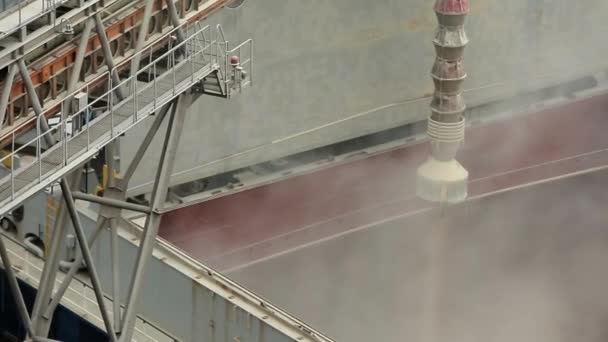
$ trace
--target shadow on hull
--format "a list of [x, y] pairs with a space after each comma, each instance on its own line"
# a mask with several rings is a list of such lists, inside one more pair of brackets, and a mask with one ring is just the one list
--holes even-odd
[[[50, 330], [49, 337], [58, 340], [68, 342], [74, 342], [85, 341], [96, 342], [107, 341], [107, 337], [105, 333], [73, 312], [60, 305], [55, 314]], [[9, 341], [23, 341], [25, 338], [25, 330], [19, 318], [12, 294], [10, 290], [4, 270], [0, 267], [0, 342]], [[31, 310], [36, 296], [36, 289], [20, 281], [19, 284], [29, 311]]]

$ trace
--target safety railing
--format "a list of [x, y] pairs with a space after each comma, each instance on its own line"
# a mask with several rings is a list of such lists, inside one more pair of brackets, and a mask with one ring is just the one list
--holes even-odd
[[59, 6], [68, 1], [69, 0], [36, 0], [32, 1], [22, 0], [17, 0], [16, 4], [6, 9], [9, 11], [14, 11], [10, 14], [15, 16], [15, 26], [9, 31], [0, 33], [0, 37], [7, 36], [42, 17], [49, 14], [57, 9]]
[[[10, 152], [0, 159], [0, 163], [11, 166], [9, 174], [0, 180], [0, 208], [6, 209], [2, 204], [15, 200], [17, 196], [28, 197], [23, 194], [36, 183], [41, 188], [60, 178], [51, 176], [61, 169], [70, 169], [92, 157], [98, 150], [213, 72], [219, 73], [218, 79], [223, 82], [228, 96], [251, 84], [253, 79], [253, 40], [248, 40], [231, 49], [223, 34], [220, 25], [214, 33], [209, 27], [199, 23], [186, 27], [179, 27], [170, 31], [147, 48], [134, 55], [149, 54], [148, 62], [134, 74], [113, 84], [113, 74], [119, 67], [97, 77], [107, 81], [107, 90], [84, 108], [80, 108], [73, 115], [67, 115], [71, 98], [83, 89], [68, 95], [60, 104], [61, 108], [59, 117], [50, 129], [45, 132], [41, 120], [45, 115], [40, 115], [36, 124], [36, 137], [19, 146], [13, 133]], [[27, 150], [33, 157], [27, 165], [16, 165], [17, 157]], [[177, 41], [177, 29], [183, 29], [185, 40]]]
[[[29, 183], [44, 183], [57, 170], [63, 168], [72, 162], [84, 162], [77, 159], [90, 152], [86, 157], [90, 157], [100, 148], [157, 110], [209, 74], [220, 69], [228, 70], [229, 54], [237, 53], [243, 56], [244, 47], [253, 42], [248, 41], [227, 52], [219, 46], [217, 37], [208, 26], [194, 25], [185, 31], [186, 38], [181, 42], [173, 44], [165, 50], [143, 50], [138, 53], [158, 54], [162, 52], [161, 56], [156, 56], [133, 75], [114, 85], [109, 73], [102, 77], [107, 77], [108, 89], [95, 100], [72, 115], [66, 115], [65, 105], [73, 94], [60, 104], [62, 108], [59, 120], [48, 132], [44, 132], [40, 122], [37, 123], [35, 138], [18, 147], [13, 137], [10, 153], [0, 159], [0, 163], [10, 164], [10, 174], [0, 180], [0, 205], [9, 198], [12, 200], [27, 188]], [[15, 167], [15, 159], [24, 149], [35, 150], [35, 159], [30, 163], [35, 165]], [[102, 106], [107, 108], [100, 116], [92, 117], [94, 113]], [[252, 57], [245, 57], [244, 65], [251, 65]], [[10, 181], [10, 189], [1, 187]], [[117, 95], [121, 93], [125, 96], [122, 99]]]
[[[227, 94], [228, 98], [235, 93], [240, 93], [244, 87], [253, 85], [253, 52], [254, 46], [253, 39], [249, 39], [231, 49], [229, 43], [226, 39], [222, 26], [218, 24], [216, 27], [217, 38], [218, 42], [217, 46], [220, 50], [219, 54], [226, 56], [220, 67], [222, 75], [224, 75]], [[237, 58], [238, 63], [233, 63], [233, 57]]]
[[[167, 46], [171, 47], [171, 43], [177, 35], [177, 31], [183, 31], [187, 36], [195, 32], [195, 26], [200, 27], [200, 25], [194, 25], [189, 22], [185, 21], [178, 26], [163, 31], [148, 42], [144, 50], [134, 55], [130, 55], [116, 65], [114, 70], [122, 70], [131, 63], [133, 56], [146, 55], [151, 64], [154, 52]], [[17, 130], [22, 133], [27, 127], [33, 127], [35, 113], [31, 109], [28, 113], [24, 113], [21, 117], [25, 117], [25, 120], [19, 120], [20, 122], [11, 127], [11, 130]], [[45, 104], [49, 108], [53, 108], [52, 112], [45, 109], [45, 116], [47, 117], [58, 112], [58, 103], [57, 99], [62, 99], [70, 96], [58, 91], [58, 97]], [[12, 132], [8, 132], [0, 136], [0, 141], [4, 142], [11, 138]], [[79, 88], [87, 88], [87, 94], [89, 89], [88, 85], [96, 82], [87, 79], [86, 84]], [[101, 73], [105, 66], [101, 66], [99, 72]], [[93, 77], [98, 80], [100, 75]]]

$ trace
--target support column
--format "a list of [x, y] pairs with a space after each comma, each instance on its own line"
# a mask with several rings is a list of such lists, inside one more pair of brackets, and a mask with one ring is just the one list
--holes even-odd
[[[170, 18], [171, 21], [174, 27], [179, 27], [182, 23], [182, 22], [178, 15], [174, 0], [168, 0], [167, 3], [168, 11]], [[185, 37], [182, 29], [178, 29], [176, 33], [177, 34], [177, 38], [179, 43], [183, 42], [186, 38]]]
[[121, 323], [122, 318], [121, 307], [120, 274], [119, 240], [118, 233], [118, 227], [119, 217], [113, 217], [109, 219], [111, 237], [110, 241], [111, 249], [112, 275], [112, 289], [114, 326], [119, 336], [122, 330]]
[[2, 92], [0, 99], [0, 127], [2, 129], [8, 106], [9, 99], [12, 88], [14, 77], [18, 70], [18, 66], [14, 63], [8, 67], [8, 73], [3, 85]]
[[[65, 235], [65, 224], [57, 224], [58, 229], [54, 230], [48, 257], [44, 266], [39, 287], [39, 291], [35, 302], [32, 314], [33, 325], [42, 330], [48, 330], [49, 319], [39, 325], [35, 324], [40, 318], [42, 313], [45, 312], [51, 295], [58, 266], [60, 245]], [[101, 292], [101, 288], [90, 255], [90, 251], [86, 242], [74, 204], [69, 183], [65, 176], [60, 182], [61, 187], [65, 201], [67, 211], [72, 218], [73, 225], [87, 264], [90, 269], [93, 285], [101, 312], [104, 319], [105, 327], [112, 342], [116, 341], [116, 336], [113, 328], [109, 320]], [[37, 96], [23, 59], [19, 59], [18, 65], [35, 113], [39, 116], [43, 114], [43, 110], [41, 105]], [[42, 130], [46, 132], [49, 130], [48, 124], [45, 118], [40, 119]], [[81, 173], [77, 171], [73, 179], [77, 180], [72, 186], [77, 187], [80, 183]], [[45, 139], [49, 147], [56, 142], [49, 135], [45, 135]]]
[[95, 203], [120, 210], [122, 209], [139, 212], [147, 214], [151, 212], [150, 208], [145, 206], [132, 203], [128, 202], [125, 200], [119, 200], [109, 197], [101, 197], [93, 195], [83, 193], [79, 192], [74, 192], [73, 195], [74, 199], [87, 201]]
[[12, 265], [7, 252], [3, 239], [1, 232], [0, 235], [0, 259], [2, 260], [5, 270], [9, 285], [12, 294], [20, 317], [22, 322], [25, 327], [27, 334], [31, 337], [35, 336], [32, 326], [22, 294], [18, 285], [18, 282], [13, 270]]
[[[30, 76], [26, 66], [23, 58], [20, 58], [17, 63], [20, 71], [20, 74], [25, 85], [28, 95], [31, 104], [35, 114], [39, 116], [43, 114], [43, 109], [35, 90]], [[41, 129], [44, 132], [48, 131], [49, 127], [46, 118], [40, 119]], [[52, 145], [55, 143], [53, 139], [50, 135], [45, 135], [44, 137], [47, 144]]]
[[89, 18], [86, 22], [80, 38], [75, 60], [72, 68], [71, 73], [70, 79], [68, 85], [68, 89], [67, 93], [70, 94], [74, 91], [79, 80], [79, 77], [82, 67], [91, 31], [95, 24], [95, 20], [93, 18]]
[[[49, 304], [42, 316], [50, 322], [53, 314], [56, 308], [59, 304], [63, 296], [68, 288], [71, 281], [79, 269], [79, 266], [82, 262], [83, 258], [82, 253], [79, 252], [75, 258], [70, 268], [66, 274], [63, 280]], [[89, 247], [92, 247], [95, 241], [105, 226], [106, 221], [107, 220], [103, 219], [99, 221], [95, 230], [88, 239], [88, 243]], [[41, 335], [48, 336], [48, 330], [44, 333], [38, 333]]]
[[131, 66], [130, 73], [131, 77], [135, 75], [139, 69], [139, 65], [141, 60], [141, 54], [139, 53], [142, 49], [147, 39], [150, 20], [154, 0], [146, 0], [143, 17], [136, 43], [134, 50], [134, 54], [131, 60]]
[[122, 333], [120, 341], [124, 342], [131, 341], [135, 324], [137, 305], [143, 283], [146, 267], [151, 256], [156, 240], [161, 217], [158, 211], [163, 208], [168, 190], [169, 181], [173, 168], [177, 148], [182, 131], [187, 107], [191, 100], [191, 94], [183, 94], [178, 97], [175, 105], [173, 106], [160, 158], [159, 168], [156, 175], [151, 202], [151, 207], [152, 211], [146, 221], [143, 234], [136, 261], [136, 265], [130, 285], [125, 313], [123, 320]]
[[[32, 324], [35, 330], [44, 329], [44, 322], [39, 327], [38, 321], [42, 312], [51, 295], [56, 275], [59, 258], [58, 252], [65, 232], [65, 224], [57, 224], [52, 236], [50, 246], [46, 246], [49, 253], [42, 272], [39, 288], [34, 305], [32, 313]], [[43, 110], [35, 90], [23, 58], [20, 58], [17, 63], [31, 103], [34, 111], [37, 116], [43, 115]], [[45, 118], [40, 118], [41, 128], [44, 132], [49, 130], [48, 124]], [[54, 139], [49, 135], [45, 135], [45, 141], [50, 146], [55, 143]], [[67, 182], [65, 178], [60, 182]], [[61, 214], [58, 220], [61, 221]]]
[[[29, 99], [35, 114], [37, 115], [41, 115], [43, 111], [42, 106], [37, 95], [28, 71], [23, 58], [20, 58], [17, 62], [21, 76], [27, 91]], [[45, 120], [41, 120], [42, 130], [47, 132], [48, 128], [48, 125]]]
[[[112, 284], [114, 323], [114, 329], [120, 333], [120, 297], [118, 271], [119, 260], [118, 259], [117, 232], [115, 228], [117, 219], [116, 212], [120, 213], [120, 210], [110, 210], [110, 215], [105, 215], [108, 211], [107, 207], [102, 207], [102, 211], [100, 217], [108, 220], [111, 228], [111, 250], [113, 274]], [[113, 83], [113, 87], [121, 83], [116, 71], [109, 43], [102, 20], [98, 12], [95, 17], [95, 19], [98, 33], [106, 62], [110, 71]], [[107, 145], [106, 150], [109, 175], [109, 182], [108, 187], [113, 186], [116, 170], [119, 162], [115, 159], [118, 140], [116, 140]], [[151, 8], [151, 0], [147, 0], [146, 9], [148, 15], [144, 15], [144, 21], [149, 20]], [[119, 99], [124, 99], [125, 97], [122, 87], [116, 88], [116, 94]], [[147, 33], [147, 29], [142, 31]]]
[[122, 178], [118, 186], [122, 191], [126, 193], [129, 182], [146, 152], [163, 121], [163, 120], [171, 106], [174, 105], [174, 100], [162, 107], [156, 116], [152, 124], [134, 156], [132, 160]]
[[[50, 246], [47, 246], [47, 250], [51, 252], [47, 257], [33, 311], [32, 316], [37, 334], [46, 337], [49, 331], [53, 313], [63, 294], [64, 290], [60, 292], [51, 300], [52, 292], [56, 278], [60, 258], [59, 254], [54, 251], [59, 251], [63, 245], [63, 240], [66, 234], [67, 224], [67, 210], [65, 204], [60, 204], [55, 223], [53, 229], [53, 233]], [[75, 60], [68, 85], [67, 93], [70, 94], [74, 91], [79, 80], [79, 75], [81, 71], [87, 46], [91, 31], [95, 23], [94, 18], [89, 18], [86, 23], [79, 42]], [[80, 184], [82, 175], [80, 169], [78, 169], [66, 177], [67, 181], [73, 188], [77, 188]], [[66, 290], [72, 277], [67, 277], [61, 285], [65, 284]], [[69, 106], [65, 105], [64, 108], [66, 118], [69, 114]], [[72, 97], [64, 99], [65, 103], [70, 103]], [[53, 304], [56, 298], [57, 303]], [[44, 287], [42, 281], [44, 278]]]
[[[113, 59], [109, 42], [100, 14], [96, 13], [94, 17], [96, 24], [96, 31], [97, 31], [105, 61], [110, 71], [111, 78], [113, 83], [113, 87], [114, 87], [121, 83], [117, 72], [115, 69], [115, 65]], [[122, 87], [118, 87], [120, 88], [116, 88], [116, 96], [120, 99], [124, 99], [125, 97]]]
[[[47, 336], [51, 325], [52, 316], [43, 317], [42, 314], [48, 310], [47, 306], [50, 301], [54, 286], [58, 269], [59, 262], [61, 257], [59, 253], [64, 242], [64, 238], [67, 232], [67, 226], [66, 222], [67, 212], [65, 205], [61, 205], [51, 237], [50, 244], [46, 246], [47, 254], [32, 312], [32, 320], [36, 333], [41, 336]], [[76, 186], [80, 183], [82, 173], [78, 171], [69, 176], [71, 185]]]
[[116, 335], [105, 304], [104, 297], [102, 292], [101, 285], [85, 234], [81, 224], [79, 215], [74, 205], [74, 203], [71, 190], [66, 181], [61, 181], [61, 186], [62, 194], [65, 200], [66, 207], [72, 221], [73, 227], [84, 259], [87, 267], [95, 295], [108, 336], [111, 342], [116, 342], [117, 340]]
[[[60, 256], [56, 253], [47, 257], [44, 270], [48, 279], [43, 291], [41, 285], [36, 299], [32, 316], [36, 323], [36, 332], [40, 335], [47, 336], [49, 331], [53, 313], [65, 290], [51, 300], [53, 286], [48, 284], [55, 283]], [[95, 24], [94, 18], [91, 18], [86, 21], [79, 43], [74, 64], [72, 68], [67, 93], [69, 95], [74, 91], [78, 83], [90, 34]], [[61, 249], [66, 231], [67, 210], [65, 205], [60, 204], [53, 231], [58, 233], [54, 234], [48, 250], [52, 251]], [[78, 187], [81, 180], [81, 171], [78, 169], [66, 177], [72, 187]], [[72, 277], [63, 280], [62, 285], [66, 284], [66, 290]], [[64, 107], [66, 118], [69, 114], [69, 106]], [[71, 102], [72, 96], [64, 100], [66, 104]], [[57, 304], [53, 304], [54, 299], [58, 299]]]
[[[112, 323], [116, 332], [120, 334], [120, 321], [121, 317], [120, 306], [120, 292], [119, 285], [120, 283], [118, 275], [119, 259], [117, 242], [118, 240], [116, 228], [116, 213], [120, 213], [120, 210], [109, 210], [104, 206], [98, 220], [103, 219], [109, 222], [111, 229], [111, 248], [112, 270], [112, 283], [113, 313], [114, 321]], [[105, 59], [111, 74], [113, 86], [120, 84], [120, 80], [116, 71], [105, 29], [99, 14], [96, 14], [95, 19]], [[115, 174], [118, 166], [115, 152], [118, 142], [117, 140], [107, 145], [106, 150], [106, 160], [108, 164], [109, 178], [109, 182], [108, 187], [114, 186], [115, 180]], [[149, 0], [145, 7], [148, 15], [144, 14], [144, 21], [149, 20], [151, 8], [148, 4], [153, 2]], [[123, 99], [125, 96], [122, 87], [116, 88], [116, 94], [119, 99]], [[142, 31], [147, 33], [147, 29]]]

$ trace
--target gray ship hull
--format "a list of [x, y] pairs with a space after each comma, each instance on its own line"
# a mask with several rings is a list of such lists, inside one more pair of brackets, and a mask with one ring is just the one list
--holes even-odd
[[[433, 88], [429, 73], [434, 57], [432, 40], [436, 24], [431, 2], [420, 0], [398, 1], [337, 0], [323, 1], [248, 0], [236, 9], [226, 8], [209, 19], [209, 23], [222, 23], [228, 36], [238, 41], [251, 36], [255, 41], [254, 86], [232, 101], [203, 97], [190, 108], [185, 131], [181, 139], [172, 184], [178, 184], [398, 126], [422, 120], [429, 114], [428, 106]], [[466, 29], [471, 41], [466, 53], [468, 76], [465, 96], [470, 107], [497, 100], [601, 70], [605, 71], [607, 48], [602, 42], [608, 29], [608, 3], [604, 1], [573, 2], [564, 0], [538, 1], [521, 0], [507, 1], [473, 1]], [[132, 182], [131, 195], [151, 191], [155, 158], [145, 158]], [[129, 162], [149, 124], [145, 124], [122, 139], [122, 158]]]

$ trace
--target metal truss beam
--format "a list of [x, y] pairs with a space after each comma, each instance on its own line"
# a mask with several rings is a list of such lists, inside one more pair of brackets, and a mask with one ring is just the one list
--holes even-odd
[[24, 58], [19, 58], [17, 62], [18, 67], [25, 86], [33, 109], [36, 115], [42, 115], [43, 109], [39, 99], [37, 95], [30, 76], [25, 63]]
[[[117, 339], [106, 309], [100, 284], [88, 245], [87, 244], [74, 203], [68, 179], [65, 177], [61, 179], [60, 184], [65, 202], [65, 206], [72, 220], [72, 222], [85, 262], [88, 267], [94, 290], [103, 319], [106, 330], [112, 342], [115, 342]], [[43, 307], [48, 302], [54, 283], [57, 270], [59, 246], [63, 236], [64, 228], [59, 228], [54, 233], [53, 241], [51, 244], [50, 254], [44, 267], [40, 287], [41, 292], [38, 294], [32, 317], [37, 322], [41, 313], [45, 311]], [[36, 93], [24, 62], [23, 58], [18, 60], [18, 65], [34, 110], [38, 116], [42, 115], [43, 110]], [[43, 116], [40, 121], [43, 130], [48, 131], [48, 123]], [[55, 142], [49, 135], [45, 135], [45, 141], [52, 146]], [[75, 177], [79, 181], [73, 186], [79, 185], [80, 175], [79, 171]], [[44, 323], [39, 328], [44, 329]]]
[[112, 267], [112, 287], [113, 309], [114, 327], [119, 334], [122, 330], [121, 322], [122, 318], [121, 306], [120, 287], [120, 269], [119, 246], [118, 227], [119, 217], [109, 217], [111, 238], [110, 243]]
[[100, 312], [103, 319], [107, 334], [108, 334], [110, 341], [115, 342], [117, 341], [117, 337], [108, 313], [105, 303], [100, 281], [84, 231], [82, 227], [79, 215], [75, 207], [71, 189], [66, 182], [62, 181], [60, 184], [66, 207], [72, 221], [73, 226], [84, 260], [86, 264]]
[[86, 51], [89, 40], [90, 34], [92, 30], [95, 25], [95, 18], [89, 18], [86, 22], [80, 38], [75, 60], [71, 72], [70, 79], [68, 83], [68, 88], [67, 93], [70, 94], [74, 91], [79, 80]]
[[[57, 38], [57, 28], [54, 23], [54, 19], [50, 25], [44, 25], [33, 32], [27, 32], [25, 22], [21, 25], [16, 24], [12, 30], [0, 33], [0, 38], [5, 48], [0, 51], [0, 68], [7, 66], [15, 54], [22, 54], [27, 55], [43, 47], [51, 41]], [[116, 2], [119, 0], [88, 0], [83, 2], [79, 1], [80, 6], [73, 7], [70, 11], [64, 14], [60, 19], [66, 19], [75, 27], [87, 19], [91, 13], [96, 11], [105, 4], [107, 6]], [[19, 40], [12, 39], [11, 35], [15, 33], [15, 29], [28, 34], [21, 34]], [[54, 15], [54, 11], [50, 11], [44, 15]], [[21, 3], [26, 1], [20, 0]], [[47, 4], [47, 1], [42, 2]]]
[[[50, 246], [46, 246], [50, 252], [47, 258], [44, 266], [38, 293], [32, 313], [32, 317], [35, 327], [37, 333], [44, 336], [48, 335], [52, 318], [52, 313], [57, 305], [52, 303], [58, 298], [60, 300], [62, 294], [51, 299], [52, 292], [56, 278], [60, 256], [55, 251], [59, 250], [66, 232], [66, 225], [67, 211], [65, 205], [60, 204], [60, 206], [54, 226]], [[72, 93], [76, 87], [84, 60], [84, 56], [89, 37], [95, 22], [92, 17], [86, 21], [78, 47], [70, 79], [68, 83], [68, 94]], [[67, 177], [68, 181], [73, 187], [77, 187], [80, 182], [81, 176], [80, 171], [76, 171]], [[62, 284], [67, 286], [72, 278], [67, 278]], [[64, 108], [65, 115], [69, 115], [69, 110], [67, 106]]]
[[96, 196], [79, 192], [74, 192], [73, 195], [74, 199], [78, 200], [82, 200], [116, 208], [134, 211], [149, 214], [151, 211], [150, 207], [145, 206], [114, 199], [110, 198]]
[[121, 342], [131, 341], [135, 323], [137, 305], [141, 288], [142, 288], [146, 267], [151, 256], [157, 237], [161, 216], [158, 212], [164, 205], [168, 189], [169, 179], [172, 172], [181, 133], [183, 129], [184, 120], [186, 112], [186, 108], [190, 103], [192, 95], [188, 93], [178, 96], [175, 104], [172, 109], [163, 146], [161, 152], [159, 166], [156, 176], [154, 188], [152, 195], [151, 204], [152, 211], [147, 218], [143, 234], [136, 261], [136, 266], [131, 280], [125, 312], [123, 319], [122, 329]]
[[[120, 213], [121, 206], [115, 205], [119, 203], [122, 204], [127, 203], [125, 193], [116, 190], [117, 176], [120, 171], [120, 161], [118, 145], [120, 138], [107, 145], [105, 150], [107, 163], [109, 172], [109, 177], [107, 187], [104, 192], [104, 199], [110, 202], [101, 205], [99, 219], [106, 218], [109, 223], [110, 229], [110, 249], [112, 273], [112, 288], [113, 308], [113, 323], [117, 334], [120, 334], [121, 328], [121, 320], [122, 314], [120, 304], [120, 275], [119, 271], [120, 259], [119, 251], [118, 222], [121, 212]], [[148, 207], [140, 206], [147, 213], [150, 211]]]
[[[131, 61], [131, 66], [130, 75], [133, 76], [136, 74], [139, 69], [140, 59], [141, 61], [141, 56], [140, 52], [144, 46], [147, 39], [148, 33], [148, 29], [153, 6], [154, 4], [154, 0], [146, 0], [145, 5], [143, 18], [140, 27], [138, 36], [134, 51], [134, 55]], [[167, 2], [171, 2], [170, 0]]]
[[[116, 70], [110, 46], [103, 22], [99, 13], [95, 13], [94, 17], [96, 25], [96, 31], [97, 31], [105, 61], [110, 71], [110, 75], [114, 86], [120, 84], [120, 79], [117, 70]], [[121, 87], [116, 88], [116, 89], [116, 94], [119, 99], [124, 99], [125, 97]]]
[[[67, 230], [66, 220], [67, 216], [67, 212], [65, 205], [61, 205], [53, 229], [50, 242], [46, 249], [48, 252], [42, 272], [37, 294], [32, 312], [32, 320], [35, 330], [38, 335], [46, 336], [50, 327], [51, 317], [41, 316], [47, 309], [46, 307], [50, 300], [56, 279], [60, 257], [59, 251], [63, 245], [64, 238]], [[79, 171], [68, 176], [68, 182], [74, 186], [80, 183], [81, 178], [81, 174]]]
[[[59, 262], [58, 250], [65, 232], [64, 225], [58, 225], [53, 232], [51, 240], [50, 252], [45, 263], [42, 274], [38, 292], [32, 313], [32, 324], [38, 331], [38, 320], [43, 309], [42, 307], [47, 303], [51, 293], [56, 275], [58, 262]], [[43, 115], [43, 109], [36, 94], [34, 87], [23, 58], [20, 58], [17, 62], [22, 79], [26, 87], [29, 98], [33, 109], [37, 116]], [[49, 127], [45, 118], [41, 118], [40, 120], [42, 131], [48, 131]], [[56, 142], [50, 135], [45, 135], [44, 138], [48, 145], [52, 145]], [[65, 178], [60, 182], [67, 182]]]
[[126, 171], [123, 176], [122, 180], [118, 186], [125, 193], [129, 182], [136, 170], [162, 123], [168, 111], [175, 101], [173, 101], [165, 105], [158, 113], [155, 118], [144, 139], [140, 145]]
[[26, 331], [29, 336], [35, 336], [25, 302], [22, 294], [19, 287], [18, 282], [13, 270], [12, 264], [9, 258], [5, 244], [4, 244], [2, 235], [0, 232], [0, 258], [4, 265], [10, 289], [14, 299], [20, 317], [25, 327]]
[[[79, 266], [82, 262], [83, 258], [82, 253], [78, 253], [70, 268], [66, 274], [64, 278], [43, 315], [47, 319], [50, 321], [55, 310], [69, 286], [71, 281], [75, 275], [79, 268]], [[105, 218], [101, 218], [98, 222], [95, 231], [91, 235], [88, 240], [88, 244], [91, 248], [95, 241], [103, 229], [106, 223]]]

